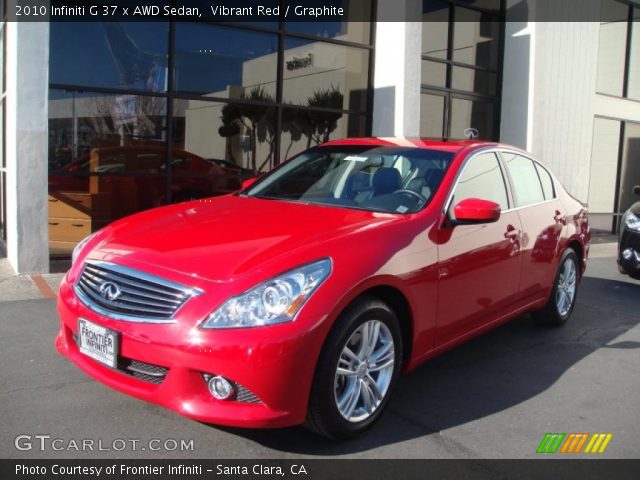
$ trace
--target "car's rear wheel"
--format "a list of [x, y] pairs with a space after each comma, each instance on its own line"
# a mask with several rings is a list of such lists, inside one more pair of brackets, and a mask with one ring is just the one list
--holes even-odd
[[390, 393], [400, 371], [402, 355], [402, 340], [397, 316], [386, 304], [377, 299], [368, 297], [360, 299], [346, 309], [330, 332], [319, 360], [312, 388], [306, 425], [311, 430], [330, 438], [352, 438], [369, 428], [379, 419], [388, 401]]
[[574, 250], [570, 248], [563, 253], [550, 297], [546, 305], [540, 310], [533, 313], [533, 317], [538, 323], [549, 326], [561, 326], [569, 319], [574, 309], [577, 295], [579, 277], [578, 268], [578, 259]]

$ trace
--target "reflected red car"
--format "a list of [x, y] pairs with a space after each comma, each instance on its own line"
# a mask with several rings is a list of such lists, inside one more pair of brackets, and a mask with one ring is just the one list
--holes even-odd
[[[49, 178], [49, 193], [73, 191], [84, 192], [90, 191], [89, 174], [108, 174], [96, 178], [95, 190], [100, 192], [114, 194], [119, 201], [113, 201], [113, 219], [139, 211], [168, 203], [165, 174], [167, 174], [166, 147], [159, 145], [132, 145], [119, 147], [101, 147], [93, 149], [92, 153], [84, 156], [52, 172]], [[174, 148], [171, 161], [172, 180], [171, 185], [171, 202], [179, 202], [229, 193], [239, 189], [242, 181], [250, 176], [246, 170], [229, 168], [234, 164], [221, 165], [187, 151]]]
[[301, 424], [329, 438], [347, 438], [360, 434], [379, 419], [400, 376], [436, 355], [528, 311], [541, 325], [560, 326], [571, 317], [589, 252], [590, 234], [587, 209], [564, 189], [549, 169], [525, 152], [509, 146], [483, 142], [436, 142], [419, 140], [366, 138], [333, 141], [299, 154], [235, 194], [163, 207], [127, 217], [86, 238], [76, 249], [72, 266], [62, 282], [57, 306], [61, 321], [56, 348], [87, 374], [113, 388], [203, 422], [240, 427], [278, 427]]

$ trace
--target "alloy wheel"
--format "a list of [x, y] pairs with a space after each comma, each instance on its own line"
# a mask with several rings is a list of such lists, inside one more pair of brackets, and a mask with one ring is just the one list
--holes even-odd
[[556, 290], [556, 306], [559, 314], [564, 317], [570, 312], [575, 298], [577, 279], [577, 271], [575, 261], [571, 258], [566, 258], [563, 264], [558, 280], [558, 284]]
[[341, 415], [350, 422], [359, 422], [367, 419], [377, 410], [387, 394], [393, 377], [395, 358], [394, 340], [389, 328], [382, 322], [378, 320], [370, 320], [360, 325], [351, 335], [341, 351], [336, 368], [334, 393], [336, 404]]

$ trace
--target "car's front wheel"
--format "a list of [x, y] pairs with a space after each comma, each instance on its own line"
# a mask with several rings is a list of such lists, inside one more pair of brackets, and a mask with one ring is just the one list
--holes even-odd
[[369, 428], [381, 415], [386, 405], [401, 366], [402, 352], [402, 339], [397, 316], [386, 304], [375, 298], [361, 298], [346, 309], [332, 329], [321, 353], [313, 383], [306, 426], [317, 433], [332, 438], [352, 438]]
[[556, 275], [551, 295], [546, 305], [540, 310], [533, 313], [533, 317], [538, 323], [549, 326], [561, 326], [568, 320], [572, 313], [575, 306], [579, 279], [577, 255], [573, 249], [569, 248], [563, 253], [560, 261], [560, 265]]

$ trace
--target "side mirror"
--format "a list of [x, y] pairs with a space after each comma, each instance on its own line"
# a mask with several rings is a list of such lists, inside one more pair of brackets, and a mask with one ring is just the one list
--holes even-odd
[[243, 190], [248, 188], [256, 182], [257, 178], [258, 177], [252, 177], [242, 181], [241, 186]]
[[454, 208], [454, 224], [479, 224], [496, 222], [500, 218], [501, 208], [497, 203], [486, 200], [474, 198], [469, 198], [459, 202]]
[[634, 195], [639, 196], [640, 196], [640, 185], [636, 185], [633, 187], [633, 191]]

